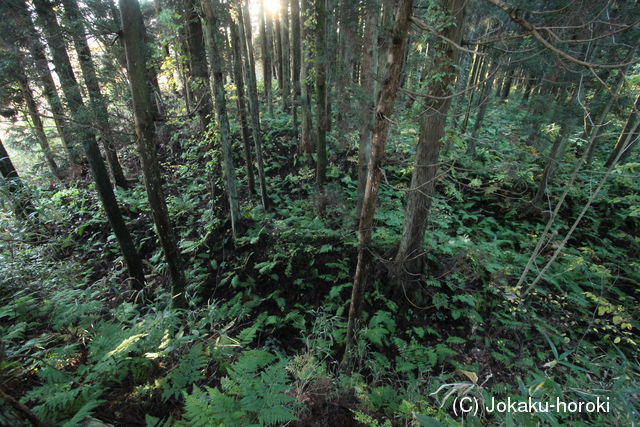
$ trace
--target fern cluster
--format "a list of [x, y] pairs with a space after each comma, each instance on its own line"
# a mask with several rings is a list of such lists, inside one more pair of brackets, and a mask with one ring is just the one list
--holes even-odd
[[246, 426], [253, 425], [268, 426], [295, 420], [292, 408], [293, 397], [288, 394], [289, 389], [288, 376], [286, 369], [287, 362], [267, 352], [260, 350], [244, 351], [237, 362], [228, 369], [227, 376], [222, 379], [222, 391], [217, 388], [206, 387], [202, 390], [196, 386], [191, 394], [185, 394], [185, 412], [182, 425], [195, 426]]

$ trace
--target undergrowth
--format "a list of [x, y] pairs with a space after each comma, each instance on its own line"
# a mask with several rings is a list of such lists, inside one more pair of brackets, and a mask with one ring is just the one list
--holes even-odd
[[[46, 219], [48, 236], [26, 243], [17, 238], [22, 232], [9, 217], [2, 217], [0, 264], [0, 388], [10, 391], [48, 423], [71, 426], [93, 419], [120, 425], [353, 425], [462, 425], [463, 420], [451, 411], [455, 397], [469, 396], [488, 404], [492, 399], [588, 401], [605, 398], [610, 404], [610, 413], [590, 414], [555, 413], [519, 414], [479, 413], [464, 419], [464, 424], [549, 425], [609, 424], [630, 426], [639, 418], [638, 303], [639, 263], [637, 163], [619, 168], [543, 281], [522, 299], [515, 284], [545, 224], [545, 214], [524, 215], [525, 206], [543, 166], [536, 161], [542, 148], [513, 143], [523, 128], [524, 111], [509, 104], [492, 109], [478, 141], [478, 159], [466, 157], [463, 137], [451, 135], [426, 235], [427, 267], [423, 280], [398, 298], [391, 294], [386, 271], [387, 261], [402, 232], [402, 194], [409, 184], [408, 160], [412, 155], [415, 126], [409, 117], [390, 139], [390, 157], [382, 186], [374, 239], [377, 265], [359, 326], [351, 376], [340, 370], [356, 242], [353, 216], [356, 185], [353, 164], [330, 164], [325, 216], [317, 216], [312, 169], [297, 151], [285, 117], [267, 121], [265, 151], [271, 155], [268, 172], [274, 210], [265, 213], [256, 201], [247, 197], [242, 202], [243, 233], [233, 245], [228, 224], [219, 213], [221, 192], [212, 190], [204, 170], [214, 169], [219, 153], [211, 149], [208, 166], [201, 159], [206, 142], [178, 134], [182, 155], [162, 165], [170, 178], [168, 208], [178, 227], [181, 253], [188, 261], [188, 310], [170, 309], [161, 253], [152, 233], [142, 184], [117, 192], [143, 255], [148, 259], [149, 286], [142, 292], [127, 290], [122, 259], [92, 189], [80, 184], [60, 190], [38, 189], [38, 209]], [[547, 257], [586, 201], [595, 178], [584, 172], [553, 228], [554, 238], [542, 254]], [[549, 197], [557, 197], [570, 168], [560, 168]], [[576, 135], [565, 155], [568, 164], [574, 161], [583, 141]], [[17, 419], [8, 407], [1, 407], [0, 424], [16, 425]]]

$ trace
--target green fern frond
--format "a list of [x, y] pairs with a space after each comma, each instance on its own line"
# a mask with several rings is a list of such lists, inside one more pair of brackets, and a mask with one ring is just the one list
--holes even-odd
[[178, 397], [187, 387], [203, 378], [202, 370], [206, 367], [207, 362], [204, 356], [203, 347], [200, 342], [191, 348], [181, 359], [179, 363], [161, 382], [163, 390], [162, 398], [165, 402], [172, 397]]
[[296, 419], [290, 406], [294, 399], [288, 393], [290, 388], [286, 360], [278, 360], [275, 355], [261, 350], [251, 350], [243, 352], [240, 357], [228, 370], [228, 376], [222, 379], [223, 392], [217, 389], [206, 388], [207, 394], [195, 386], [193, 393], [185, 395], [185, 411], [184, 420], [188, 421], [188, 425], [217, 425], [218, 421], [225, 426], [240, 426], [256, 424], [265, 426], [279, 424]]
[[105, 400], [89, 400], [81, 407], [71, 419], [62, 424], [62, 427], [73, 427], [82, 425], [83, 420], [92, 414], [92, 411], [101, 404], [105, 402]]

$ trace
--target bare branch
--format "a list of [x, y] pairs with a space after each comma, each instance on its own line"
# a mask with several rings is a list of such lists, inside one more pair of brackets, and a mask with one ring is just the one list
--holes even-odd
[[441, 100], [451, 99], [460, 96], [477, 88], [483, 85], [487, 81], [495, 78], [495, 76], [497, 73], [497, 68], [483, 80], [474, 85], [468, 87], [461, 91], [445, 96], [437, 96], [426, 93], [417, 92], [401, 87], [398, 89], [402, 92], [408, 95], [415, 97], [420, 97]]
[[519, 15], [518, 10], [502, 0], [485, 0], [487, 1], [505, 12], [511, 19], [514, 22], [530, 33], [533, 37], [550, 50], [565, 59], [576, 64], [592, 69], [596, 68], [607, 69], [612, 69], [621, 68], [636, 62], [632, 60], [626, 63], [612, 64], [601, 64], [586, 62], [579, 59], [558, 48], [544, 38], [540, 32], [540, 28], [535, 26]]
[[446, 37], [439, 32], [434, 28], [418, 18], [413, 16], [409, 19], [413, 23], [419, 28], [430, 32], [451, 44], [458, 49], [465, 52], [477, 55], [482, 56], [486, 55], [486, 53], [477, 52], [473, 50], [465, 48], [460, 45], [449, 38]]
[[603, 34], [587, 39], [579, 39], [573, 40], [561, 39], [556, 33], [551, 30], [554, 28], [559, 28], [557, 27], [538, 27], [539, 29], [543, 29], [555, 39], [558, 43], [571, 44], [577, 44], [590, 42], [610, 37], [630, 29], [636, 26], [640, 23], [640, 19], [632, 24], [625, 26], [622, 28]]

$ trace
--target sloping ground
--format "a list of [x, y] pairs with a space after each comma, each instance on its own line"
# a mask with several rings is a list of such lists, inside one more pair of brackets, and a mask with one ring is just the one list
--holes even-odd
[[[338, 370], [345, 333], [345, 316], [354, 266], [354, 164], [331, 164], [327, 200], [314, 200], [313, 173], [302, 158], [298, 159], [284, 120], [271, 122], [265, 151], [270, 155], [269, 185], [275, 208], [267, 214], [245, 194], [243, 205], [243, 235], [233, 245], [219, 187], [212, 190], [201, 160], [202, 143], [184, 138], [180, 155], [163, 166], [168, 177], [169, 209], [177, 225], [188, 272], [190, 310], [169, 310], [162, 256], [151, 233], [141, 185], [119, 193], [149, 269], [150, 286], [142, 295], [128, 291], [116, 247], [93, 193], [81, 185], [54, 193], [40, 188], [40, 209], [47, 214], [49, 240], [25, 243], [9, 218], [4, 218], [0, 257], [0, 334], [2, 345], [0, 389], [27, 405], [43, 422], [76, 425], [91, 417], [113, 425], [281, 424], [295, 419], [295, 425], [401, 425], [459, 421], [452, 411], [454, 396], [463, 394], [489, 403], [493, 398], [583, 401], [609, 398], [611, 411], [605, 414], [477, 414], [484, 424], [552, 422], [628, 425], [638, 417], [638, 296], [640, 244], [633, 197], [606, 195], [633, 195], [640, 189], [633, 170], [619, 171], [594, 205], [545, 279], [522, 300], [514, 287], [544, 225], [545, 213], [526, 210], [540, 167], [535, 165], [536, 148], [519, 143], [521, 114], [515, 106], [494, 110], [478, 144], [479, 160], [467, 158], [454, 138], [445, 159], [426, 239], [427, 273], [414, 287], [396, 293], [387, 280], [387, 266], [402, 227], [402, 190], [408, 186], [407, 159], [411, 156], [413, 136], [411, 123], [400, 123], [403, 131], [393, 136], [377, 218], [374, 283], [369, 287], [351, 376]], [[585, 202], [593, 175], [585, 173], [554, 226], [555, 237], [540, 255], [548, 258]], [[5, 404], [0, 423], [19, 425], [24, 416]], [[567, 170], [561, 168], [555, 181], [561, 186]], [[326, 206], [323, 218], [316, 215], [318, 202]], [[562, 187], [550, 186], [550, 195], [558, 194]], [[215, 151], [210, 173], [216, 175]]]

